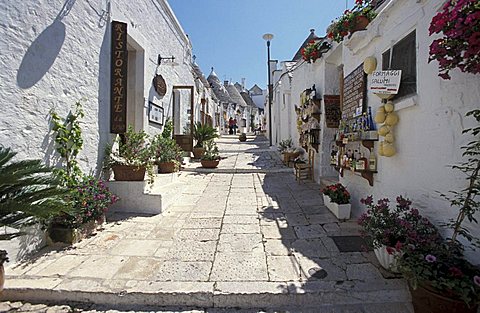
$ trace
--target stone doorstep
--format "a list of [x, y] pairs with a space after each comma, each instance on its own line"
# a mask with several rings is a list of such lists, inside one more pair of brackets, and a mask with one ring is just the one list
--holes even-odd
[[17, 288], [6, 288], [0, 296], [0, 301], [25, 301], [35, 303], [62, 304], [70, 302], [92, 304], [116, 308], [156, 307], [233, 308], [276, 308], [293, 307], [302, 308], [345, 305], [353, 305], [403, 303], [407, 305], [412, 301], [408, 289], [361, 291], [347, 291], [339, 289], [332, 289], [329, 284], [318, 284], [312, 283], [307, 289], [301, 288], [302, 284], [297, 282], [274, 283], [270, 282], [187, 282], [183, 283], [175, 282], [142, 282], [135, 287], [124, 290], [110, 290], [104, 286], [94, 291], [70, 290], [56, 287], [51, 289], [21, 287]]

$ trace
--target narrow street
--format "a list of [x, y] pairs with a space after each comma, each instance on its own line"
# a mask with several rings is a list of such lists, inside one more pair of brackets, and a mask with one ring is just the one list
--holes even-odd
[[[12, 300], [23, 300], [62, 304], [84, 302], [91, 309], [96, 307], [123, 310], [161, 310], [162, 306], [201, 310], [193, 312], [238, 312], [230, 308], [244, 308], [246, 312], [286, 310], [290, 312], [384, 312], [387, 306], [390, 313], [410, 311], [410, 296], [404, 280], [379, 270], [373, 252], [362, 252], [362, 248], [355, 246], [356, 237], [338, 237], [343, 236], [359, 236], [355, 219], [341, 223], [324, 207], [318, 185], [307, 182], [296, 182], [292, 170], [282, 165], [277, 151], [270, 149], [266, 138], [249, 136], [248, 142], [240, 143], [236, 136], [224, 136], [217, 141], [223, 158], [218, 169], [207, 172], [192, 162], [181, 174], [180, 179], [185, 187], [173, 206], [159, 216], [136, 216], [112, 215], [101, 232], [71, 247], [44, 250], [29, 262], [7, 268], [6, 290], [2, 297]], [[45, 312], [43, 307], [36, 312]], [[6, 303], [0, 304], [8, 310]]]

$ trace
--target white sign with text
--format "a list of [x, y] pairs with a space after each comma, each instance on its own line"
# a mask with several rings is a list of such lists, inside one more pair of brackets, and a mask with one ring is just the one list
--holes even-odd
[[400, 86], [401, 75], [402, 71], [400, 70], [385, 70], [383, 71], [375, 71], [371, 74], [369, 88], [370, 91], [377, 94], [397, 94]]

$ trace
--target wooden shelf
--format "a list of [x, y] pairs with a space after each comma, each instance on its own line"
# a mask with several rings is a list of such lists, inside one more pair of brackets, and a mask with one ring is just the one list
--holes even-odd
[[[364, 147], [370, 150], [372, 150], [374, 146], [374, 142], [378, 141], [378, 139], [363, 139], [359, 140], [349, 141], [347, 142], [350, 143], [361, 142]], [[343, 147], [346, 145], [342, 142], [344, 141], [337, 140], [336, 143], [337, 146]]]
[[378, 173], [378, 171], [366, 170], [356, 170], [352, 171], [349, 167], [345, 167], [336, 165], [331, 165], [338, 171], [339, 171], [341, 177], [345, 176], [344, 175], [344, 171], [347, 170], [355, 173], [359, 173], [362, 177], [368, 181], [370, 186], [373, 186], [373, 175], [374, 173]]

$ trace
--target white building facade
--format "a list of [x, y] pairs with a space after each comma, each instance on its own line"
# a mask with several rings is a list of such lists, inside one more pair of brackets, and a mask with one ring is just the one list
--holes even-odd
[[[282, 75], [275, 81], [274, 100], [274, 113], [282, 126], [276, 131], [275, 142], [290, 137], [298, 141], [298, 130], [287, 126], [298, 105], [301, 92], [314, 84], [322, 99], [319, 152], [316, 156], [316, 181], [332, 174], [332, 167], [328, 169], [331, 150], [335, 142], [335, 129], [325, 127], [325, 95], [339, 95], [343, 105], [347, 101], [346, 78], [363, 64], [366, 58], [375, 57], [378, 70], [401, 66], [405, 68], [399, 94], [393, 100], [395, 112], [399, 115], [399, 122], [394, 128], [396, 154], [390, 157], [378, 156], [379, 141], [374, 143], [373, 151], [377, 159], [377, 171], [370, 182], [357, 173], [345, 170], [343, 176], [333, 172], [351, 193], [353, 219], [366, 210], [359, 200], [371, 194], [376, 199], [387, 197], [394, 201], [399, 194], [411, 199], [416, 207], [438, 225], [455, 216], [459, 208], [453, 208], [439, 195], [450, 190], [462, 190], [466, 184], [465, 177], [457, 170], [453, 170], [450, 166], [461, 161], [462, 147], [472, 138], [462, 135], [462, 130], [474, 125], [474, 119], [465, 117], [466, 112], [479, 108], [480, 90], [480, 75], [465, 74], [457, 70], [451, 71], [452, 80], [444, 80], [438, 77], [438, 62], [428, 63], [430, 43], [436, 38], [429, 36], [428, 29], [432, 19], [445, 1], [437, 0], [411, 1], [407, 0], [388, 0], [378, 8], [378, 15], [368, 26], [366, 30], [357, 32], [339, 44], [333, 43], [333, 48], [312, 64], [299, 60], [292, 68], [282, 67]], [[381, 99], [368, 90], [370, 75], [366, 79], [365, 99], [356, 105], [366, 111], [370, 106], [374, 116], [381, 104]], [[359, 143], [350, 143], [352, 149], [359, 149], [368, 157], [369, 151]], [[473, 236], [480, 237], [480, 230], [475, 223], [468, 226]], [[468, 251], [469, 258], [477, 262], [480, 258], [479, 252]], [[290, 96], [291, 101], [285, 101]]]

